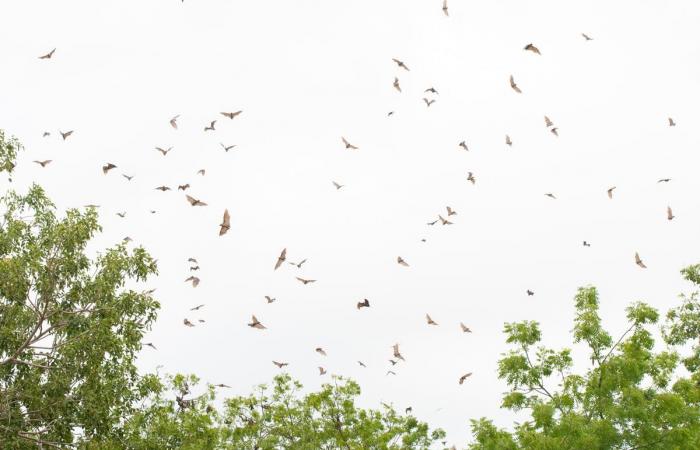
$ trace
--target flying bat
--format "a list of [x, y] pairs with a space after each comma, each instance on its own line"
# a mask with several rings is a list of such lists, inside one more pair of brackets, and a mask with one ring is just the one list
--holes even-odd
[[48, 53], [43, 55], [37, 58], [40, 59], [51, 59], [53, 55], [56, 50], [56, 47], [49, 52]]
[[509, 80], [511, 88], [517, 93], [522, 93], [521, 89], [520, 89], [516, 83], [515, 84], [514, 78], [511, 74]]
[[225, 209], [223, 216], [223, 220], [221, 224], [219, 224], [220, 228], [219, 232], [219, 236], [221, 236], [225, 234], [229, 231], [230, 227], [230, 216], [228, 210], [229, 209]]
[[277, 270], [286, 259], [286, 252], [287, 252], [286, 248], [284, 249], [283, 249], [279, 257], [278, 258], [274, 268], [274, 270]]
[[257, 319], [255, 315], [253, 315], [252, 318], [252, 322], [248, 324], [246, 324], [250, 327], [258, 329], [266, 329], [266, 327]]

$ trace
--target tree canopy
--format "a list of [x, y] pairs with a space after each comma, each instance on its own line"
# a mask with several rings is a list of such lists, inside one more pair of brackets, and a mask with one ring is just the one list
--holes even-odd
[[[512, 349], [499, 360], [498, 376], [510, 386], [502, 399], [502, 407], [516, 411], [527, 410], [531, 417], [511, 432], [497, 427], [488, 419], [471, 420], [475, 442], [470, 445], [471, 449], [680, 449], [700, 448], [700, 319], [700, 304], [697, 291], [681, 297], [682, 303], [667, 313], [665, 323], [659, 327], [660, 313], [645, 303], [635, 303], [627, 308], [628, 328], [617, 340], [602, 327], [597, 290], [593, 287], [579, 288], [575, 301], [573, 342], [584, 344], [588, 350], [591, 367], [581, 374], [575, 372], [570, 349], [555, 350], [540, 345], [541, 331], [538, 323], [530, 321], [506, 324], [504, 330]], [[700, 284], [700, 264], [683, 269], [682, 275], [697, 288]], [[654, 331], [660, 332], [666, 347], [658, 351], [655, 347]], [[683, 351], [692, 343], [692, 353], [683, 357]]]
[[[108, 436], [132, 410], [145, 388], [135, 366], [136, 354], [141, 346], [141, 338], [156, 318], [157, 303], [148, 292], [138, 292], [125, 286], [128, 281], [140, 282], [156, 272], [155, 262], [143, 248], [128, 249], [124, 243], [111, 248], [91, 259], [86, 255], [85, 246], [100, 229], [95, 209], [68, 210], [62, 218], [58, 216], [53, 205], [39, 186], [34, 185], [23, 195], [8, 190], [0, 199], [0, 414], [2, 449], [23, 448], [28, 441], [60, 446], [72, 443], [78, 434], [85, 437]], [[0, 169], [10, 172], [14, 167], [14, 159], [19, 146], [15, 140], [7, 140], [0, 134]]]
[[260, 385], [252, 394], [224, 399], [222, 409], [215, 408], [216, 388], [209, 384], [194, 396], [200, 380], [193, 376], [177, 375], [168, 379], [150, 398], [147, 406], [134, 413], [124, 425], [122, 437], [118, 440], [94, 440], [86, 448], [105, 450], [121, 448], [146, 449], [174, 448], [185, 449], [229, 449], [233, 450], [278, 449], [427, 449], [445, 435], [442, 430], [430, 430], [428, 426], [411, 415], [401, 415], [386, 403], [381, 410], [363, 409], [355, 406], [355, 400], [360, 394], [360, 388], [355, 382], [334, 376], [333, 382], [324, 384], [319, 391], [301, 395], [301, 384], [285, 373], [274, 378], [272, 386]]

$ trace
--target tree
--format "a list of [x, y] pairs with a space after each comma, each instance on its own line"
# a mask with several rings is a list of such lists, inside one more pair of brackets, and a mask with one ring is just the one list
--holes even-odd
[[[129, 250], [124, 243], [108, 249], [92, 260], [86, 253], [86, 245], [100, 229], [94, 207], [83, 212], [73, 209], [58, 218], [54, 206], [39, 186], [33, 185], [24, 196], [9, 190], [0, 200], [0, 448], [13, 449], [61, 447], [96, 436], [109, 436], [117, 432], [121, 421], [132, 413], [138, 400], [149, 393], [155, 384], [153, 378], [139, 376], [134, 363], [144, 333], [154, 320], [159, 305], [148, 292], [138, 292], [126, 287], [126, 283], [142, 281], [156, 272], [156, 264], [143, 248]], [[7, 139], [0, 131], [0, 171], [12, 172], [16, 155], [21, 148], [16, 139]]]
[[[500, 429], [487, 419], [472, 420], [472, 429], [475, 442], [469, 446], [472, 450], [561, 449], [680, 449], [700, 448], [700, 303], [697, 291], [688, 296], [682, 295], [682, 304], [668, 312], [665, 325], [659, 328], [667, 347], [657, 352], [651, 328], [659, 323], [659, 312], [644, 303], [636, 303], [627, 308], [629, 327], [617, 340], [603, 329], [598, 312], [598, 293], [594, 287], [579, 288], [575, 301], [576, 312], [573, 333], [574, 343], [583, 343], [589, 349], [591, 368], [579, 375], [573, 372], [573, 361], [569, 349], [555, 350], [539, 346], [541, 331], [538, 323], [529, 321], [505, 324], [505, 332], [508, 343], [515, 347], [499, 360], [498, 377], [506, 381], [510, 389], [503, 396], [502, 407], [515, 411], [528, 410], [530, 420], [516, 426], [513, 432]], [[700, 264], [682, 270], [683, 276], [697, 288], [700, 284]], [[682, 359], [681, 353], [693, 341], [692, 354]]]
[[[356, 408], [354, 401], [360, 394], [360, 387], [354, 382], [337, 376], [332, 383], [324, 384], [320, 390], [303, 396], [298, 394], [302, 386], [284, 373], [274, 378], [272, 388], [261, 384], [253, 394], [226, 399], [221, 413], [212, 405], [216, 397], [214, 387], [209, 384], [200, 395], [191, 396], [199, 381], [195, 376], [171, 376], [165, 389], [154, 393], [148, 406], [136, 412], [124, 426], [123, 440], [117, 441], [94, 441], [87, 447], [91, 450], [110, 450], [120, 448], [129, 448], [142, 450], [163, 448], [252, 450], [257, 449], [352, 449], [426, 449], [445, 435], [442, 430], [430, 430], [428, 426], [410, 415], [402, 417], [390, 405], [384, 405], [381, 411]], [[168, 390], [172, 392], [171, 398], [163, 395]]]
[[10, 174], [14, 171], [16, 157], [22, 146], [16, 138], [7, 138], [3, 130], [0, 129], [0, 172], [7, 172]]

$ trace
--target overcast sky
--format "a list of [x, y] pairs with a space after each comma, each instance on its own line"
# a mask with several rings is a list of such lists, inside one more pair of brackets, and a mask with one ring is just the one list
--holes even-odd
[[[694, 1], [449, 1], [450, 18], [441, 13], [442, 0], [267, 0], [178, 0], [98, 2], [7, 1], [0, 5], [0, 127], [26, 144], [13, 185], [22, 191], [32, 181], [43, 185], [61, 209], [97, 203], [105, 232], [93, 242], [96, 251], [129, 236], [159, 259], [160, 276], [150, 282], [163, 308], [148, 338], [159, 350], [144, 349], [140, 363], [145, 372], [163, 364], [163, 372], [194, 372], [206, 381], [234, 386], [225, 395], [243, 394], [278, 373], [271, 360], [289, 361], [289, 372], [313, 390], [335, 373], [356, 379], [363, 388], [363, 406], [388, 402], [448, 431], [449, 443], [465, 444], [469, 435], [468, 419], [489, 416], [505, 427], [518, 417], [498, 407], [506, 385], [496, 377], [497, 359], [507, 348], [502, 334], [503, 322], [529, 319], [541, 322], [547, 345], [569, 345], [576, 288], [591, 284], [599, 287], [605, 324], [615, 336], [625, 331], [624, 306], [641, 299], [665, 311], [686, 288], [678, 270], [700, 260], [700, 148], [696, 132], [700, 117], [700, 6]], [[192, 208], [181, 191], [160, 192], [153, 188], [187, 183], [189, 193], [209, 206]], [[188, 256], [199, 260], [201, 284], [196, 289], [182, 281], [189, 276]], [[428, 226], [449, 204], [457, 212], [449, 226]], [[273, 272], [277, 256], [286, 246], [289, 261], [309, 260], [300, 269], [288, 264]], [[231, 212], [231, 232], [219, 238], [218, 225], [225, 207]], [[397, 341], [406, 360], [392, 368], [388, 360]], [[246, 326], [254, 313], [268, 329], [259, 331]], [[430, 108], [422, 100], [430, 86], [439, 92]], [[558, 127], [558, 138], [545, 127], [544, 114]], [[207, 320], [193, 328], [183, 327], [183, 318]], [[105, 176], [100, 169], [107, 161], [119, 167]], [[634, 252], [638, 251], [649, 269], [635, 266]], [[360, 149], [345, 150], [340, 137], [344, 136]], [[355, 303], [368, 298], [372, 307], [357, 311]], [[244, 110], [232, 121], [218, 112]], [[539, 47], [541, 55], [522, 50], [528, 42]], [[672, 206], [676, 219], [666, 220], [666, 205]], [[474, 375], [460, 386], [457, 379], [468, 371]], [[403, 60], [411, 71], [400, 69], [391, 59]], [[508, 86], [512, 74], [523, 94]], [[164, 158], [154, 147], [174, 148]], [[295, 276], [319, 280], [303, 286]], [[58, 131], [76, 130], [64, 142]], [[31, 161], [53, 159], [45, 169]], [[179, 113], [177, 131], [167, 122]], [[210, 120], [217, 120], [214, 131], [203, 131]], [[56, 47], [51, 60], [37, 58]], [[617, 187], [611, 201], [605, 193], [612, 185]], [[324, 366], [330, 374], [320, 377], [316, 366]], [[427, 326], [426, 312], [440, 325]], [[460, 320], [474, 333], [460, 333]], [[237, 146], [226, 154], [219, 143]], [[467, 172], [473, 172], [477, 184], [467, 182]], [[398, 76], [402, 93], [391, 86]], [[411, 267], [397, 265], [401, 255]], [[313, 352], [320, 345], [328, 357]], [[457, 146], [465, 139], [469, 152]], [[278, 299], [267, 305], [264, 295]]]

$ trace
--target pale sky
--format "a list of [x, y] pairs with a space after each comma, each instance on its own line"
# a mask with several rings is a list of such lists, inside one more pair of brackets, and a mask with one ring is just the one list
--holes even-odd
[[[234, 386], [222, 395], [243, 394], [279, 373], [272, 360], [289, 362], [289, 373], [313, 390], [335, 373], [356, 379], [363, 389], [362, 406], [388, 402], [448, 431], [448, 442], [464, 446], [470, 435], [467, 419], [488, 416], [504, 427], [521, 418], [498, 408], [506, 385], [496, 377], [497, 360], [507, 349], [502, 331], [504, 321], [538, 320], [548, 345], [569, 346], [576, 287], [592, 284], [599, 288], [605, 323], [615, 337], [625, 330], [624, 307], [640, 299], [666, 311], [686, 288], [678, 270], [700, 260], [700, 146], [695, 131], [700, 120], [700, 5], [693, 1], [449, 1], [450, 18], [441, 13], [442, 0], [267, 0], [178, 0], [98, 2], [9, 1], [0, 4], [0, 127], [26, 144], [13, 185], [23, 191], [32, 180], [43, 185], [60, 209], [97, 203], [104, 231], [92, 245], [96, 251], [129, 236], [159, 259], [160, 276], [150, 282], [163, 306], [156, 325], [146, 338], [159, 349], [144, 348], [139, 364], [146, 371], [195, 373], [206, 381]], [[159, 192], [155, 186], [191, 183], [189, 194], [209, 204], [192, 208], [181, 191]], [[188, 256], [199, 259], [201, 284], [196, 289], [182, 281], [189, 276]], [[277, 256], [286, 246], [289, 261], [309, 260], [300, 270], [288, 264], [273, 272]], [[426, 226], [450, 205], [457, 213], [449, 226]], [[218, 227], [225, 207], [231, 212], [231, 231], [219, 238]], [[406, 362], [390, 367], [391, 345], [399, 342]], [[422, 100], [430, 86], [439, 91], [429, 109]], [[268, 330], [246, 327], [254, 313]], [[558, 127], [558, 138], [545, 127], [544, 114]], [[183, 327], [183, 318], [207, 320], [193, 328]], [[119, 167], [105, 176], [100, 169], [107, 161]], [[541, 55], [522, 50], [528, 42], [539, 47]], [[367, 297], [372, 306], [358, 311], [355, 304]], [[232, 121], [219, 111], [244, 111]], [[460, 387], [457, 379], [468, 371], [474, 374]], [[165, 158], [154, 147], [175, 147]], [[634, 265], [636, 250], [649, 268]], [[460, 320], [473, 329], [471, 335], [460, 332]], [[398, 68], [391, 58], [403, 60], [411, 71]], [[360, 149], [344, 149], [341, 135]], [[31, 161], [53, 159], [44, 170]], [[666, 205], [672, 206], [676, 219], [666, 220]], [[512, 74], [523, 94], [509, 88]], [[395, 76], [400, 79], [401, 94], [391, 87]], [[295, 276], [319, 280], [305, 286]], [[58, 131], [76, 131], [65, 142]], [[178, 131], [167, 122], [179, 114]], [[398, 266], [396, 256], [402, 256], [411, 267]], [[37, 58], [56, 47], [51, 60]], [[226, 154], [218, 143], [237, 146]], [[440, 325], [427, 326], [426, 312]], [[216, 131], [202, 129], [216, 118]], [[605, 191], [616, 185], [612, 201]], [[470, 170], [478, 182], [466, 182]], [[328, 357], [313, 352], [320, 345]], [[457, 145], [465, 139], [469, 153]], [[318, 365], [330, 373], [319, 377]], [[267, 305], [264, 295], [278, 298]]]

